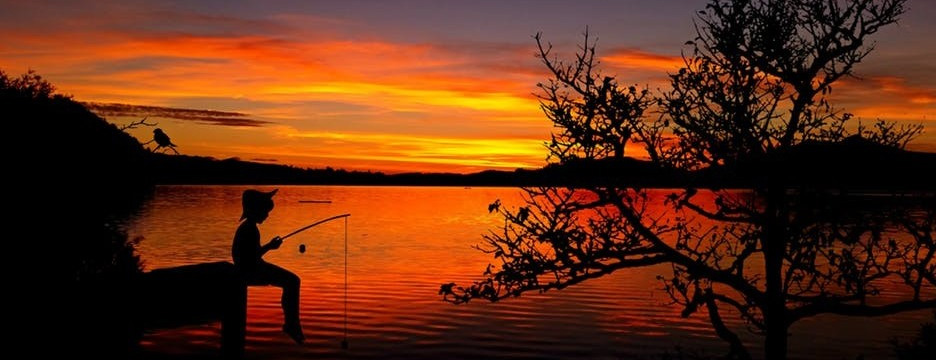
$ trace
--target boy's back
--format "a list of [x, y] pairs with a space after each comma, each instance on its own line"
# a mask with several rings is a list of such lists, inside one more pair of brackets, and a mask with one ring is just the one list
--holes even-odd
[[260, 234], [256, 224], [250, 221], [243, 221], [236, 231], [232, 246], [232, 256], [235, 266], [242, 268], [252, 268], [261, 261], [260, 254]]

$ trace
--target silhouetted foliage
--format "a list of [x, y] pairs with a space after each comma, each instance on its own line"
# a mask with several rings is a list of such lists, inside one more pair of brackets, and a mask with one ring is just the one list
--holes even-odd
[[[853, 69], [873, 48], [868, 36], [897, 20], [904, 10], [904, 0], [751, 0], [711, 0], [697, 19], [697, 38], [687, 43], [683, 69], [670, 76], [671, 88], [655, 99], [634, 87], [622, 88], [614, 78], [599, 74], [588, 34], [571, 64], [550, 57], [550, 48], [536, 36], [540, 57], [555, 79], [543, 85], [542, 110], [559, 128], [549, 144], [550, 157], [563, 162], [620, 159], [626, 142], [644, 148], [651, 163], [663, 168], [703, 174], [704, 182], [684, 182], [678, 192], [649, 192], [630, 183], [526, 188], [524, 205], [512, 209], [496, 202], [488, 209], [504, 215], [505, 228], [485, 236], [480, 249], [497, 259], [484, 272], [485, 278], [469, 286], [443, 285], [439, 295], [458, 304], [479, 298], [495, 301], [527, 292], [560, 289], [623, 269], [669, 263], [673, 273], [657, 277], [673, 301], [683, 307], [682, 316], [706, 313], [717, 335], [730, 344], [730, 358], [752, 358], [745, 343], [722, 319], [721, 310], [728, 306], [740, 315], [753, 333], [765, 336], [765, 358], [786, 359], [788, 327], [796, 321], [823, 313], [860, 316], [880, 316], [910, 310], [936, 307], [936, 205], [932, 196], [915, 193], [865, 197], [857, 181], [831, 182], [796, 167], [808, 163], [811, 168], [824, 166], [807, 157], [834, 161], [836, 157], [816, 150], [876, 149], [868, 153], [905, 153], [899, 149], [923, 129], [919, 126], [900, 126], [882, 121], [868, 126], [851, 126], [852, 116], [831, 104], [827, 97], [836, 81], [851, 74]], [[881, 296], [900, 287], [912, 295], [903, 299]], [[848, 174], [865, 176], [875, 168], [861, 168]], [[648, 118], [651, 108], [658, 110], [660, 117]], [[726, 184], [739, 185], [739, 190], [723, 190]]]
[[919, 360], [930, 359], [936, 352], [936, 310], [933, 313], [934, 322], [924, 323], [920, 328], [917, 336], [907, 342], [901, 342], [895, 338], [893, 341], [897, 358], [901, 360]]
[[112, 188], [128, 189], [146, 183], [144, 171], [145, 151], [134, 138], [90, 112], [85, 107], [66, 96], [54, 93], [54, 87], [32, 70], [18, 78], [10, 78], [0, 70], [0, 102], [7, 122], [16, 130], [18, 150], [30, 156], [30, 161], [23, 163], [25, 170], [50, 179], [66, 178], [73, 183], [92, 187], [96, 190], [108, 190]]
[[136, 140], [90, 112], [67, 96], [56, 94], [54, 86], [32, 71], [13, 79], [0, 70], [0, 108], [17, 146], [15, 151], [26, 155], [7, 175], [26, 184], [28, 191], [17, 188], [16, 195], [24, 198], [13, 211], [25, 221], [13, 223], [32, 234], [17, 240], [28, 244], [29, 267], [37, 269], [42, 278], [28, 280], [37, 290], [30, 301], [40, 308], [27, 326], [32, 341], [48, 341], [54, 335], [55, 345], [46, 350], [66, 352], [71, 355], [84, 353], [121, 355], [134, 345], [140, 334], [128, 315], [134, 301], [130, 286], [141, 271], [141, 263], [133, 250], [138, 240], [128, 240], [126, 234], [116, 226], [117, 220], [127, 217], [147, 194], [148, 185], [143, 176], [144, 151]]
[[553, 135], [549, 145], [550, 157], [560, 161], [580, 159], [611, 158], [620, 159], [624, 157], [625, 147], [632, 138], [637, 137], [634, 141], [652, 143], [657, 141], [658, 128], [641, 121], [652, 101], [648, 90], [619, 84], [614, 77], [602, 76], [596, 65], [594, 43], [590, 41], [586, 30], [583, 46], [573, 62], [567, 63], [557, 59], [550, 60], [552, 45], [541, 43], [541, 33], [535, 36], [538, 47], [538, 55], [555, 77], [537, 85], [542, 90], [538, 96], [544, 115], [560, 129]]

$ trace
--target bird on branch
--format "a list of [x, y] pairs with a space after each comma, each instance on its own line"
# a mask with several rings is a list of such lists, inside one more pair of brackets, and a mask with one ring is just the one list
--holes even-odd
[[176, 145], [172, 143], [168, 135], [159, 128], [157, 128], [152, 132], [154, 133], [153, 140], [147, 143], [153, 142], [157, 142], [157, 147], [152, 150], [155, 152], [162, 148], [171, 149], [176, 155], [180, 153], [175, 149]]

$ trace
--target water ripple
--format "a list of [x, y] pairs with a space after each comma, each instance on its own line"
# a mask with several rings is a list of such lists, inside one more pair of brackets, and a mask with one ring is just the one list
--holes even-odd
[[[702, 313], [683, 319], [655, 279], [656, 274], [666, 274], [669, 268], [662, 266], [623, 271], [570, 288], [493, 303], [479, 302], [456, 306], [443, 302], [437, 294], [440, 284], [455, 280], [463, 284], [478, 278], [490, 258], [470, 247], [481, 242], [480, 235], [503, 224], [501, 219], [486, 212], [487, 204], [498, 197], [505, 204], [517, 204], [519, 190], [508, 188], [497, 189], [282, 186], [269, 220], [260, 229], [266, 239], [334, 214], [349, 213], [349, 281], [347, 329], [350, 349], [342, 350], [339, 345], [344, 336], [344, 223], [329, 223], [288, 241], [281, 250], [268, 254], [267, 260], [296, 272], [302, 279], [301, 317], [309, 343], [296, 347], [281, 331], [280, 290], [270, 287], [250, 287], [248, 299], [247, 353], [250, 359], [295, 359], [311, 357], [370, 359], [375, 358], [424, 359], [531, 358], [629, 358], [673, 352], [676, 346], [719, 354], [726, 349]], [[156, 196], [128, 228], [131, 236], [145, 237], [138, 250], [149, 269], [211, 261], [229, 260], [230, 241], [240, 213], [240, 195], [244, 187], [222, 186], [203, 187], [173, 186], [157, 188]], [[793, 327], [791, 357], [851, 357], [862, 353], [869, 357], [889, 356], [887, 341], [893, 335], [910, 334], [928, 314], [910, 313], [879, 320], [826, 317], [802, 322]], [[216, 354], [219, 339], [218, 323], [146, 333], [142, 345], [150, 351], [165, 354]], [[736, 315], [725, 313], [725, 321], [756, 348], [760, 339], [743, 331], [746, 326]], [[331, 199], [332, 205], [299, 204], [299, 199]], [[309, 251], [301, 255], [295, 249], [300, 243], [308, 245]]]

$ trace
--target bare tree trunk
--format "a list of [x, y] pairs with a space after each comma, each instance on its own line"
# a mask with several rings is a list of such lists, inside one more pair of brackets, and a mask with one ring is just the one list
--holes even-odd
[[767, 293], [768, 297], [765, 315], [766, 330], [765, 351], [765, 359], [772, 360], [781, 360], [786, 359], [787, 343], [787, 325], [785, 319], [785, 305], [782, 296], [782, 286], [780, 283], [780, 264], [782, 259], [777, 256], [768, 256], [766, 260], [766, 267], [768, 272], [767, 279]]
[[786, 359], [787, 343], [787, 325], [785, 319], [786, 308], [783, 293], [782, 273], [783, 253], [785, 249], [785, 224], [787, 220], [783, 206], [785, 188], [768, 178], [769, 183], [767, 195], [767, 220], [763, 245], [765, 260], [766, 284], [766, 293], [767, 297], [764, 317], [766, 329], [765, 350], [765, 359], [772, 360], [781, 360]]

